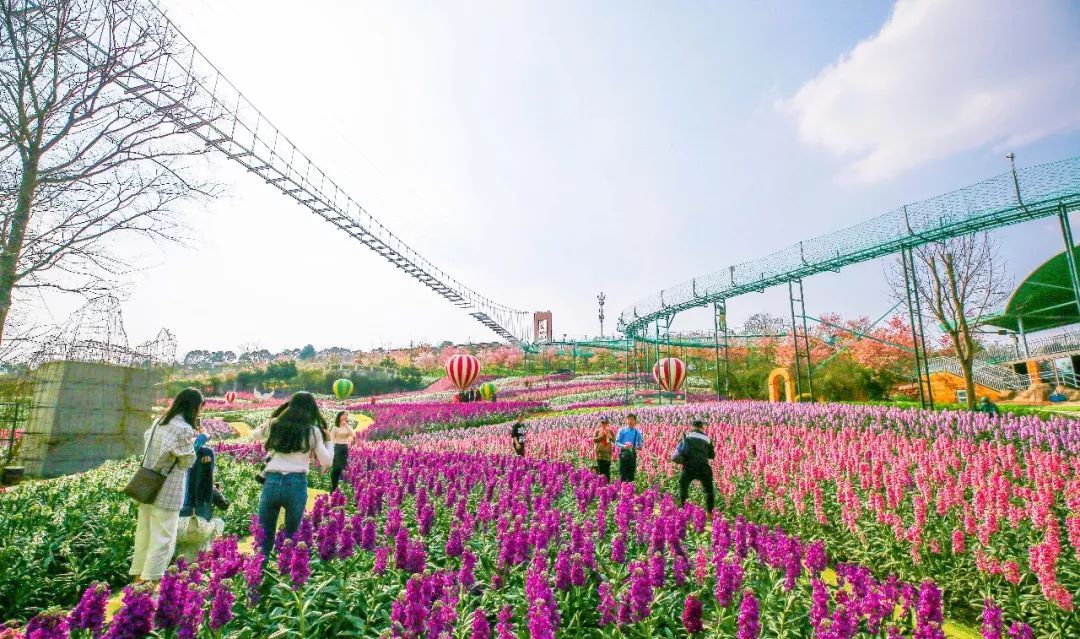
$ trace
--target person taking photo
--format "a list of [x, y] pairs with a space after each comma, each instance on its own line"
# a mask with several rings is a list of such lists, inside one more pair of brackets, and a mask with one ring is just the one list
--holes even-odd
[[278, 520], [281, 510], [285, 510], [285, 533], [294, 536], [300, 525], [308, 499], [307, 476], [312, 455], [323, 469], [331, 467], [334, 455], [327, 446], [326, 422], [320, 412], [313, 396], [307, 392], [296, 392], [278, 414], [254, 430], [251, 436], [257, 441], [264, 441], [267, 453], [262, 490], [259, 503], [259, 518], [263, 531], [262, 550], [265, 557], [273, 551]]
[[710, 462], [715, 458], [715, 450], [712, 441], [704, 431], [704, 422], [700, 420], [694, 420], [690, 431], [681, 440], [674, 457], [682, 466], [679, 482], [678, 504], [682, 506], [687, 499], [689, 487], [693, 481], [699, 481], [705, 494], [706, 510], [711, 516], [715, 499], [713, 474]]

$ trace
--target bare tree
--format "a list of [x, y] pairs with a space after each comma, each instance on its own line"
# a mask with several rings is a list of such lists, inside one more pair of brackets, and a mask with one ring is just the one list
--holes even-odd
[[[1008, 295], [1011, 287], [998, 251], [998, 244], [986, 233], [965, 236], [923, 245], [913, 250], [914, 273], [923, 312], [936, 319], [951, 345], [959, 364], [966, 390], [968, 408], [974, 408], [976, 397], [974, 375], [975, 355], [981, 350], [975, 333], [991, 312], [998, 308]], [[889, 279], [896, 296], [906, 301], [902, 265], [896, 265]]]
[[[210, 107], [199, 105], [195, 82], [174, 71], [180, 44], [153, 7], [131, 0], [0, 0], [0, 344], [4, 337], [3, 328], [19, 291], [43, 288], [94, 296], [116, 287], [134, 266], [115, 251], [117, 242], [139, 237], [155, 241], [179, 241], [183, 230], [173, 208], [182, 201], [211, 196], [217, 187], [197, 178], [192, 157], [207, 150], [173, 121], [177, 107], [210, 121]], [[176, 99], [167, 109], [149, 95]]]

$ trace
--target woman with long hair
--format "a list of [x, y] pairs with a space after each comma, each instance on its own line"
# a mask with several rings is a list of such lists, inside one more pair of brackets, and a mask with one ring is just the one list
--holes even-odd
[[321, 467], [326, 468], [332, 465], [333, 454], [327, 447], [327, 425], [319, 410], [314, 398], [309, 392], [297, 392], [264, 423], [253, 431], [253, 438], [265, 442], [267, 457], [264, 474], [265, 478], [259, 502], [259, 517], [264, 534], [262, 550], [265, 557], [273, 551], [278, 518], [281, 510], [285, 509], [285, 533], [291, 537], [298, 530], [307, 502], [307, 477], [311, 456], [315, 457]]
[[175, 551], [179, 513], [185, 501], [187, 481], [186, 469], [192, 466], [195, 460], [194, 444], [196, 431], [199, 427], [198, 416], [204, 402], [202, 394], [195, 388], [186, 388], [178, 394], [167, 411], [144, 435], [145, 444], [143, 462], [145, 466], [167, 476], [153, 504], [139, 504], [133, 556], [129, 572], [138, 581], [159, 581], [167, 568]]
[[333, 443], [333, 464], [330, 471], [331, 487], [331, 492], [336, 491], [342, 474], [347, 465], [348, 459], [349, 445], [352, 441], [355, 433], [350, 424], [348, 411], [341, 411], [336, 414], [334, 421], [334, 426], [331, 432], [331, 439]]

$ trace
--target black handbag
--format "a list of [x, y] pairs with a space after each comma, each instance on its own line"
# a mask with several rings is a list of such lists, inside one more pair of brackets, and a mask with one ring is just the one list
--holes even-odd
[[160, 422], [157, 423], [152, 430], [149, 438], [139, 467], [122, 492], [130, 497], [140, 504], [152, 504], [156, 499], [163, 485], [166, 478], [176, 466], [178, 459], [174, 461], [168, 473], [161, 473], [145, 466], [146, 455], [156, 433], [156, 429]]

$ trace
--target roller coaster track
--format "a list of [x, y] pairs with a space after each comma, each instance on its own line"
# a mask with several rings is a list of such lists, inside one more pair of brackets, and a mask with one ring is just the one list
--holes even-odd
[[[149, 74], [132, 73], [118, 80], [119, 86], [169, 118], [179, 130], [188, 132], [299, 204], [363, 244], [512, 344], [531, 341], [531, 313], [504, 306], [474, 291], [428, 261], [358, 204], [264, 115], [228, 78], [199, 51], [154, 2], [136, 3], [137, 10], [127, 15], [135, 24], [146, 25], [151, 20], [162, 41], [168, 41], [171, 54]], [[80, 56], [83, 63], [93, 66], [94, 60], [86, 56], [87, 49], [105, 57], [109, 53], [104, 46], [91, 43], [91, 47], [67, 47], [67, 52]], [[60, 43], [89, 42], [87, 34], [73, 32]], [[31, 26], [37, 5], [27, 1], [25, 13]]]
[[730, 266], [724, 269], [660, 291], [624, 310], [619, 317], [620, 328], [629, 336], [639, 337], [651, 322], [671, 317], [680, 312], [791, 282], [819, 273], [838, 270], [845, 266], [886, 256], [927, 243], [1080, 210], [1080, 156], [1005, 173], [943, 195], [901, 207], [857, 225], [797, 244], [765, 257]]

